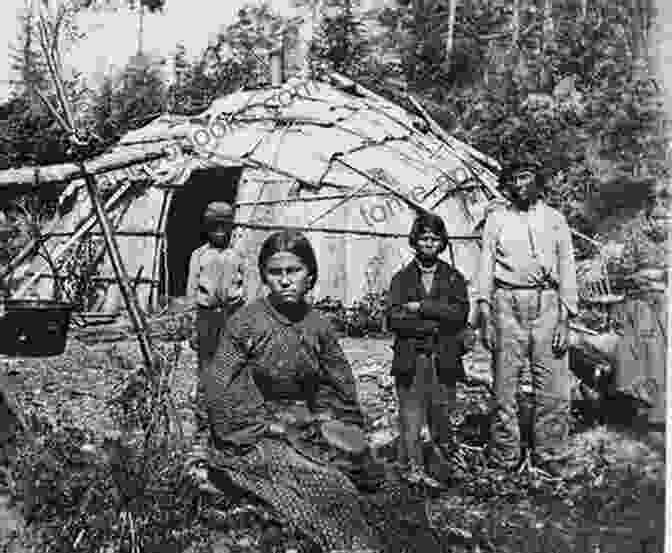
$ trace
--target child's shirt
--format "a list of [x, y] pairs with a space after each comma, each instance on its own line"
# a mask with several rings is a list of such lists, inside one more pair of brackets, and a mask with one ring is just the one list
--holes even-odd
[[221, 308], [240, 303], [244, 300], [244, 265], [242, 257], [233, 248], [221, 249], [216, 248], [207, 243], [195, 250], [191, 255], [186, 293], [188, 297], [193, 298], [198, 306], [208, 308]]

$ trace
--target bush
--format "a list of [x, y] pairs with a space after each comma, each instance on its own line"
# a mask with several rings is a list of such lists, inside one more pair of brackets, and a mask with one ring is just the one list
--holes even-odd
[[357, 335], [354, 333], [359, 333], [363, 336], [382, 333], [386, 330], [385, 319], [388, 304], [386, 292], [369, 292], [360, 301], [356, 301], [353, 306], [354, 316], [349, 322], [350, 331], [350, 335]]
[[[179, 551], [206, 543], [209, 537], [203, 509], [207, 509], [207, 502], [200, 501], [197, 488], [184, 485], [183, 470], [191, 446], [168, 429], [166, 387], [154, 385], [135, 365], [124, 358], [120, 358], [126, 381], [108, 402], [117, 423], [116, 429], [100, 437], [62, 418], [47, 421], [33, 417], [31, 427], [36, 438], [21, 445], [14, 471], [18, 487], [18, 498], [23, 504], [24, 515], [29, 526], [35, 551], [112, 551], [125, 552], [158, 550]], [[156, 367], [164, 372], [177, 363], [177, 359], [160, 356]]]
[[98, 266], [105, 251], [104, 239], [89, 236], [73, 246], [70, 252], [61, 259], [54, 267], [58, 276], [57, 291], [62, 297], [58, 299], [71, 302], [77, 311], [89, 311], [95, 305], [104, 284], [93, 279], [98, 270]]
[[21, 450], [19, 465], [22, 469], [19, 478], [23, 485], [22, 496], [26, 520], [37, 530], [37, 540], [41, 547], [49, 546], [49, 551], [95, 551], [111, 546], [117, 551], [141, 551], [156, 545], [181, 550], [191, 543], [202, 541], [208, 536], [199, 520], [198, 504], [192, 490], [180, 485], [181, 473], [186, 453], [183, 449], [175, 447], [159, 447], [143, 448], [124, 436], [108, 436], [101, 445], [94, 448], [90, 438], [84, 430], [65, 425], [58, 422], [45, 428], [36, 441]]
[[324, 314], [330, 321], [335, 329], [339, 332], [345, 332], [346, 328], [346, 309], [344, 306], [342, 301], [329, 296], [325, 296], [313, 304], [314, 308]]
[[356, 300], [351, 307], [345, 307], [341, 301], [327, 296], [315, 302], [314, 307], [326, 315], [330, 320], [335, 329], [349, 337], [362, 337], [386, 333], [385, 317], [387, 306], [387, 292], [369, 292], [360, 300]]

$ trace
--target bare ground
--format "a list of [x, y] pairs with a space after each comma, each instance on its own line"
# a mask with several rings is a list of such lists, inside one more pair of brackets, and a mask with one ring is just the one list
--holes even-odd
[[[657, 553], [663, 550], [664, 518], [664, 438], [656, 433], [637, 433], [630, 429], [595, 426], [574, 433], [570, 445], [571, 454], [565, 479], [558, 483], [543, 482], [527, 474], [492, 474], [485, 469], [481, 428], [488, 406], [487, 359], [481, 351], [468, 360], [467, 367], [471, 382], [461, 388], [461, 415], [463, 454], [467, 469], [463, 480], [454, 488], [428, 500], [425, 512], [436, 527], [450, 530], [454, 538], [450, 551], [546, 552]], [[105, 401], [123, 383], [125, 370], [117, 359], [126, 355], [138, 358], [137, 347], [133, 340], [92, 346], [71, 339], [64, 355], [48, 358], [3, 358], [7, 386], [26, 416], [70, 423], [100, 437], [116, 428]], [[357, 378], [361, 400], [369, 418], [371, 438], [374, 445], [388, 444], [395, 434], [396, 407], [389, 367], [392, 353], [389, 340], [344, 339], [342, 343]], [[195, 353], [184, 346], [172, 385], [173, 395], [187, 432], [193, 432], [193, 416], [187, 395], [193, 381]], [[172, 349], [173, 344], [162, 344], [161, 348]], [[382, 447], [381, 454], [391, 453]]]

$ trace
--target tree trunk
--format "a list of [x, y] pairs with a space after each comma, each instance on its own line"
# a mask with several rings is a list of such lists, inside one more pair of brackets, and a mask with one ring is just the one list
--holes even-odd
[[423, 42], [427, 39], [426, 26], [426, 0], [412, 0], [413, 8], [413, 16], [416, 35], [419, 41]]
[[[554, 41], [554, 31], [555, 29], [553, 17], [553, 0], [543, 0], [542, 11], [543, 23], [541, 51], [545, 52], [551, 47]], [[550, 91], [553, 86], [551, 68], [545, 63], [541, 69], [539, 77], [539, 90]]]
[[424, 23], [425, 0], [412, 0], [413, 12], [413, 16], [416, 29], [419, 33], [423, 29]]
[[449, 0], [448, 26], [447, 37], [446, 36], [445, 47], [446, 59], [445, 63], [447, 68], [450, 68], [454, 43], [454, 33], [456, 14], [456, 6], [457, 0]]
[[138, 6], [139, 15], [138, 13], [138, 25], [137, 48], [137, 55], [139, 56], [143, 54], [143, 45], [144, 23], [144, 6], [142, 2]]
[[511, 23], [512, 27], [512, 48], [516, 49], [518, 48], [518, 44], [520, 32], [520, 0], [513, 0], [513, 10]]
[[417, 21], [418, 16], [423, 15], [424, 15], [425, 1], [426, 0], [412, 0], [414, 15]]
[[632, 28], [632, 40], [631, 45], [633, 61], [638, 60], [641, 56], [642, 52], [643, 32], [643, 22], [641, 17], [640, 0], [630, 0], [631, 30]]
[[508, 82], [507, 86], [511, 86], [518, 77], [526, 78], [527, 70], [525, 62], [521, 63], [521, 51], [519, 45], [521, 21], [521, 5], [523, 0], [513, 0], [511, 23], [511, 44], [506, 54], [506, 59], [503, 73], [505, 74]]
[[472, 16], [473, 12], [473, 7], [472, 0], [463, 0], [462, 5], [462, 13], [464, 17], [468, 19]]
[[632, 59], [635, 76], [640, 75], [645, 72], [648, 65], [647, 44], [648, 0], [630, 0], [630, 7], [632, 35], [631, 43]]
[[315, 30], [319, 27], [321, 16], [322, 0], [311, 0], [305, 4], [304, 9], [308, 13], [299, 31], [299, 43], [297, 47], [297, 52], [299, 71], [299, 76], [306, 77], [310, 75], [309, 51], [311, 42], [312, 42]]
[[581, 0], [581, 17], [582, 19], [586, 19], [588, 15], [588, 0]]
[[554, 31], [553, 8], [553, 0], [545, 0], [543, 8], [543, 34], [545, 42], [553, 40]]

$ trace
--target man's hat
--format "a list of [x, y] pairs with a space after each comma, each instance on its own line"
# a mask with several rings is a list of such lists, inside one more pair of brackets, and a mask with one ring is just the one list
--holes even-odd
[[209, 223], [220, 221], [231, 221], [234, 216], [234, 212], [232, 206], [225, 202], [211, 202], [207, 207], [204, 213], [203, 218], [204, 222]]

